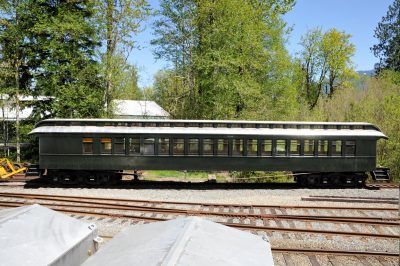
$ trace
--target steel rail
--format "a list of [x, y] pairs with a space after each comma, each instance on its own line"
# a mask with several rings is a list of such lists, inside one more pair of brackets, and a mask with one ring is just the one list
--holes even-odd
[[317, 255], [333, 255], [331, 254], [338, 256], [374, 256], [379, 257], [399, 257], [399, 253], [387, 252], [379, 252], [365, 251], [361, 251], [349, 250], [351, 251], [339, 250], [315, 249], [293, 248], [287, 248], [271, 247], [271, 251], [274, 253], [289, 253]]
[[[227, 226], [244, 230], [267, 231], [271, 232], [278, 231], [282, 232], [301, 233], [311, 234], [334, 235], [354, 236], [363, 237], [369, 237], [389, 239], [399, 239], [399, 235], [385, 234], [368, 233], [360, 232], [338, 231], [326, 230], [315, 229], [295, 228], [288, 228], [268, 226], [258, 226], [246, 224], [233, 223], [225, 222], [217, 222]], [[143, 220], [152, 222], [157, 221], [166, 221], [172, 219], [153, 217], [149, 217], [137, 215], [121, 214], [111, 214], [103, 212], [96, 212], [85, 210], [74, 210], [62, 207], [63, 206], [52, 205], [54, 206], [49, 206], [50, 209], [62, 212], [73, 214], [81, 214], [93, 216], [97, 216], [117, 218], [121, 218], [139, 220]], [[24, 206], [24, 204], [13, 203], [9, 204], [10, 203], [2, 204], [0, 202], [0, 207], [7, 207], [5, 208]]]
[[310, 195], [307, 197], [314, 198], [327, 198], [344, 199], [361, 199], [378, 200], [399, 200], [399, 198], [385, 197], [386, 198], [378, 197], [362, 197], [346, 196], [342, 196], [324, 195]]
[[[333, 216], [294, 215], [286, 214], [254, 214], [234, 212], [222, 212], [204, 211], [169, 208], [162, 208], [142, 206], [136, 206], [121, 204], [112, 204], [97, 202], [86, 201], [68, 200], [57, 199], [54, 201], [73, 203], [78, 203], [81, 205], [75, 205], [63, 204], [58, 206], [85, 208], [104, 209], [116, 210], [149, 212], [163, 214], [167, 213], [176, 215], [183, 214], [190, 216], [196, 215], [203, 216], [220, 216], [224, 217], [247, 218], [270, 220], [293, 220], [307, 222], [312, 221], [341, 224], [346, 223], [360, 224], [377, 225], [392, 226], [399, 227], [400, 223], [395, 221], [400, 220], [400, 217], [367, 217]], [[55, 204], [43, 203], [37, 201], [31, 202], [20, 202], [0, 200], [0, 203], [9, 203], [7, 204], [17, 203], [32, 204], [37, 203], [46, 206], [51, 206]], [[51, 200], [44, 197], [34, 198], [37, 200]]]
[[378, 204], [376, 203], [383, 204], [399, 204], [399, 200], [374, 200], [360, 199], [356, 199], [336, 198], [325, 198], [305, 197], [301, 197], [301, 200], [304, 201], [319, 201], [336, 202], [355, 203], [367, 203]]
[[351, 206], [347, 207], [319, 206], [314, 206], [280, 205], [273, 205], [251, 204], [237, 204], [215, 203], [193, 202], [166, 201], [154, 200], [137, 200], [133, 199], [113, 198], [90, 197], [76, 196], [53, 195], [45, 194], [36, 194], [20, 193], [4, 192], [0, 192], [0, 196], [13, 195], [17, 196], [34, 197], [41, 196], [45, 197], [60, 198], [81, 199], [86, 200], [98, 200], [109, 201], [132, 202], [140, 203], [157, 204], [163, 204], [186, 205], [199, 205], [205, 207], [222, 207], [251, 208], [267, 208], [290, 209], [311, 209], [334, 210], [352, 210], [369, 211], [367, 210], [376, 211], [397, 211], [400, 209], [393, 207], [355, 207]]
[[[73, 207], [80, 207], [105, 208], [116, 210], [139, 211], [177, 214], [211, 216], [234, 217], [242, 218], [265, 219], [295, 220], [300, 221], [315, 221], [331, 223], [344, 223], [367, 224], [375, 225], [398, 226], [400, 225], [400, 223], [395, 221], [400, 220], [400, 217], [379, 217], [345, 216], [324, 216], [289, 214], [258, 214], [239, 212], [223, 212], [207, 211], [184, 209], [159, 207], [124, 204], [93, 201], [86, 201], [80, 200], [45, 197], [29, 197], [29, 198], [21, 196], [5, 196], [11, 198], [17, 198], [32, 200], [54, 201], [80, 204], [80, 206], [70, 205]], [[1, 203], [14, 203], [11, 201], [6, 201], [2, 200]], [[39, 202], [31, 202], [45, 205]], [[97, 207], [92, 206], [97, 204]], [[82, 204], [88, 204], [83, 206]]]

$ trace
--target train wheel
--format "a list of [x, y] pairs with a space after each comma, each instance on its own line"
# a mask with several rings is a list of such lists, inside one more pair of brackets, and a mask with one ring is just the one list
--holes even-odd
[[71, 174], [66, 172], [60, 172], [58, 176], [58, 182], [64, 185], [69, 185], [76, 184], [77, 182], [77, 178]]
[[307, 176], [307, 186], [310, 187], [315, 187], [319, 185], [320, 184], [320, 180], [319, 176], [315, 175], [311, 175]]
[[89, 173], [85, 175], [84, 179], [84, 183], [91, 186], [97, 186], [102, 184], [103, 175], [101, 173], [95, 174], [97, 173]]

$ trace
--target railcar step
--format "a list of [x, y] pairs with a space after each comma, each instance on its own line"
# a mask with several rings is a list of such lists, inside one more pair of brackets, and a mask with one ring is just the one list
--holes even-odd
[[25, 176], [38, 176], [40, 171], [39, 169], [39, 165], [34, 164], [30, 164], [32, 165], [29, 165], [26, 174], [25, 172]]
[[390, 181], [390, 169], [388, 168], [376, 168], [375, 170], [371, 172], [371, 177], [372, 175], [373, 180], [378, 181]]

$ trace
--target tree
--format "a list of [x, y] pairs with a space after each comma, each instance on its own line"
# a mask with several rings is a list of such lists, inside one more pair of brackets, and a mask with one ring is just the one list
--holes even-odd
[[16, 144], [17, 162], [20, 162], [20, 120], [19, 116], [20, 106], [19, 100], [20, 98], [20, 94], [25, 86], [21, 83], [22, 69], [25, 62], [26, 50], [24, 47], [25, 42], [24, 35], [26, 23], [20, 14], [26, 9], [27, 1], [19, 0], [2, 0], [0, 3], [0, 28], [0, 40], [1, 50], [2, 72], [2, 80], [4, 81], [5, 91], [15, 99], [16, 121], [15, 127], [16, 133]]
[[114, 75], [113, 77], [115, 89], [114, 95], [115, 99], [134, 100], [140, 99], [142, 95], [141, 91], [138, 86], [138, 72], [136, 66], [127, 63], [123, 55], [114, 57], [115, 63], [113, 71]]
[[119, 68], [115, 66], [120, 60], [120, 55], [124, 54], [126, 59], [131, 50], [135, 47], [135, 43], [134, 35], [141, 31], [141, 25], [145, 18], [150, 15], [150, 10], [146, 0], [96, 0], [97, 10], [97, 16], [103, 41], [106, 40], [105, 47], [105, 52], [102, 56], [102, 59], [104, 66], [105, 85], [104, 100], [106, 107], [106, 113], [109, 117], [112, 113], [110, 104], [114, 96], [115, 73], [112, 71]]
[[354, 122], [365, 121], [377, 125], [388, 138], [388, 140], [382, 140], [378, 141], [377, 152], [377, 164], [390, 168], [392, 178], [399, 180], [400, 174], [400, 107], [400, 75], [398, 71], [383, 70], [377, 76], [366, 78], [364, 88], [349, 88], [346, 90], [339, 90], [332, 97], [324, 99], [318, 102], [317, 106], [308, 114], [307, 119], [313, 121], [345, 121]]
[[93, 18], [94, 12], [94, 5], [89, 1], [59, 1], [40, 0], [36, 1], [30, 1], [24, 19], [33, 23], [28, 27], [29, 33], [25, 38], [28, 42], [31, 49], [27, 62], [31, 75], [31, 90], [34, 95], [48, 96], [50, 100], [39, 104], [34, 109], [37, 115], [55, 117], [100, 117], [103, 107], [102, 96], [103, 90], [99, 73], [99, 65], [95, 57], [95, 52], [99, 45], [95, 22]]
[[303, 74], [303, 94], [307, 101], [310, 109], [315, 107], [320, 97], [323, 93], [331, 97], [337, 88], [343, 86], [354, 74], [351, 58], [355, 54], [355, 49], [354, 45], [350, 43], [349, 39], [351, 35], [332, 29], [322, 34], [322, 30], [318, 28], [309, 31], [301, 39], [300, 43], [303, 48], [300, 54], [299, 61], [301, 65]]
[[152, 43], [155, 47], [155, 55], [159, 58], [163, 58], [170, 62], [173, 68], [158, 74], [156, 79], [155, 92], [164, 97], [172, 97], [172, 102], [179, 98], [179, 107], [171, 108], [170, 112], [176, 116], [190, 118], [224, 119], [231, 118], [262, 118], [271, 117], [273, 106], [282, 106], [284, 98], [293, 100], [289, 74], [291, 62], [284, 45], [284, 36], [286, 32], [286, 25], [280, 16], [289, 10], [293, 5], [294, 1], [279, 0], [269, 1], [239, 1], [235, 0], [207, 1], [193, 0], [189, 1], [175, 0], [162, 0], [161, 5], [160, 17], [154, 25], [156, 38]]
[[157, 72], [154, 78], [154, 87], [151, 94], [151, 99], [155, 101], [167, 111], [173, 118], [182, 119], [188, 118], [192, 114], [189, 110], [194, 107], [189, 105], [188, 95], [188, 91], [186, 89], [184, 77], [180, 76], [175, 70], [162, 70]]
[[371, 48], [375, 56], [379, 58], [379, 63], [375, 64], [375, 68], [378, 72], [384, 69], [389, 69], [397, 71], [400, 71], [400, 0], [394, 0], [393, 4], [389, 6], [389, 9], [387, 13], [378, 24], [374, 35], [380, 42]]
[[[176, 81], [174, 85], [176, 91], [181, 90], [177, 86], [182, 86], [182, 91], [188, 91], [189, 101], [193, 100], [194, 88], [193, 57], [193, 50], [196, 44], [196, 38], [194, 21], [196, 9], [195, 1], [177, 0], [162, 0], [160, 4], [161, 9], [159, 12], [159, 17], [154, 24], [154, 34], [156, 38], [150, 42], [155, 47], [154, 52], [157, 59], [162, 58], [172, 63], [176, 78], [169, 81]], [[156, 83], [159, 78], [161, 74], [156, 77]]]

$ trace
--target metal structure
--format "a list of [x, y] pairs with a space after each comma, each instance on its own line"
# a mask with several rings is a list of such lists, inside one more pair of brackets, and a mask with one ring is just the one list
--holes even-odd
[[322, 185], [326, 184], [347, 185], [362, 184], [367, 177], [366, 172], [376, 170], [376, 143], [378, 139], [387, 138], [376, 126], [366, 123], [279, 122], [251, 121], [213, 121], [191, 120], [119, 120], [97, 119], [51, 119], [39, 122], [31, 133], [39, 136], [39, 166], [44, 176], [54, 181], [66, 183], [83, 182], [99, 185], [120, 179], [123, 170], [133, 169], [174, 170], [212, 170], [245, 171], [259, 170], [272, 171], [292, 171], [296, 176], [297, 181], [305, 185]]
[[12, 266], [29, 265], [51, 265], [56, 266], [79, 265], [95, 252], [97, 244], [94, 241], [97, 236], [97, 227], [93, 224], [88, 224], [68, 216], [35, 204], [33, 205], [10, 209], [0, 210], [0, 265]]
[[0, 161], [0, 180], [9, 178], [19, 173], [25, 172], [27, 169], [26, 167], [18, 166], [20, 165], [15, 166], [11, 161], [6, 158], [1, 158]]
[[108, 243], [94, 256], [90, 258], [83, 264], [84, 266], [97, 265], [136, 265], [140, 266], [163, 265], [185, 266], [206, 265], [222, 266], [241, 265], [263, 266], [274, 265], [273, 262], [270, 243], [267, 238], [258, 236], [196, 217], [190, 217], [173, 220], [165, 222], [161, 222], [132, 226], [116, 236]]

